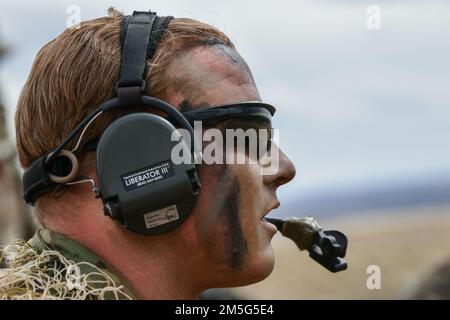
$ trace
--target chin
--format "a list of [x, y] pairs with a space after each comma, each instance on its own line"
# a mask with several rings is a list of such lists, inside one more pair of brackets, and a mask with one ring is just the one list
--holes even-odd
[[249, 256], [245, 264], [239, 273], [239, 284], [233, 286], [243, 286], [253, 284], [261, 281], [267, 278], [272, 272], [274, 268], [275, 261], [274, 254], [272, 246], [269, 245], [264, 252], [260, 252], [257, 256]]

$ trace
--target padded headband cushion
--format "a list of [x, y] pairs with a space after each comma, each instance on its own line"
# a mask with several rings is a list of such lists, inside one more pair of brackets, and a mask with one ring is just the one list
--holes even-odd
[[[173, 18], [172, 16], [162, 17], [156, 16], [151, 33], [148, 46], [146, 59], [152, 59], [161, 40], [164, 35], [170, 22]], [[125, 37], [127, 29], [131, 20], [131, 16], [127, 15], [122, 17], [121, 24], [120, 37], [122, 48], [123, 46]]]

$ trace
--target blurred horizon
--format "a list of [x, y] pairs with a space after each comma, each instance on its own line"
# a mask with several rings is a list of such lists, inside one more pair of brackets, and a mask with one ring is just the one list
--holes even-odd
[[[21, 0], [12, 2], [0, 0], [0, 43], [10, 49], [0, 65], [0, 93], [7, 107], [11, 137], [13, 137], [13, 113], [21, 88], [25, 81], [38, 50], [66, 28], [68, 6], [74, 4], [80, 7], [82, 21], [106, 15], [107, 7], [113, 6], [129, 15], [133, 9], [140, 10], [152, 9], [160, 14], [194, 18], [214, 25], [229, 35], [251, 68], [263, 99], [277, 106], [274, 128], [280, 128], [280, 146], [296, 165], [298, 173], [296, 179], [278, 192], [281, 203], [292, 203], [302, 199], [312, 199], [318, 195], [361, 190], [389, 189], [391, 185], [417, 185], [450, 180], [450, 107], [450, 78], [450, 44], [444, 40], [450, 32], [450, 3], [437, 0], [424, 2], [416, 0], [406, 2], [372, 1], [288, 1], [211, 2], [197, 0], [186, 3], [179, 0], [142, 2], [138, 1], [63, 1], [45, 0], [38, 3]], [[377, 4], [381, 11], [381, 30], [369, 30], [366, 25], [368, 6]]]

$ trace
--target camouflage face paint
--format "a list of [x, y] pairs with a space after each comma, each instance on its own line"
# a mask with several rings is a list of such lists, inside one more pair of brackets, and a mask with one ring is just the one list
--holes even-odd
[[239, 206], [240, 202], [240, 190], [239, 183], [235, 177], [231, 176], [227, 188], [224, 204], [221, 211], [225, 219], [229, 231], [227, 240], [228, 244], [229, 264], [232, 269], [239, 267], [243, 262], [247, 251], [247, 247], [240, 222], [240, 210]]
[[[202, 101], [216, 104], [229, 102], [232, 96], [235, 101], [256, 100], [260, 100], [253, 77], [247, 64], [235, 49], [220, 45], [212, 45], [203, 47], [195, 47], [189, 50], [183, 52], [176, 56], [172, 63], [172, 67], [175, 75], [172, 79], [168, 96], [174, 95], [178, 96], [194, 105], [200, 105]], [[187, 111], [186, 107], [191, 107], [184, 102], [176, 102], [181, 105], [182, 111]], [[215, 103], [212, 101], [221, 101]]]
[[202, 102], [198, 104], [195, 105], [190, 102], [190, 101], [186, 99], [182, 101], [178, 106], [180, 112], [186, 112], [201, 108], [206, 108], [210, 106], [207, 102]]
[[228, 265], [233, 269], [238, 267], [243, 263], [247, 250], [247, 245], [242, 230], [240, 222], [240, 188], [238, 180], [233, 175], [230, 171], [228, 165], [217, 165], [217, 169], [215, 176], [218, 182], [215, 189], [214, 196], [212, 201], [213, 205], [212, 211], [207, 223], [211, 225], [215, 223], [225, 227], [223, 239], [225, 247]]
[[221, 54], [225, 57], [227, 58], [228, 62], [238, 69], [244, 74], [246, 74], [251, 77], [251, 81], [253, 84], [255, 83], [252, 74], [248, 65], [244, 59], [242, 57], [236, 50], [236, 49], [225, 46], [221, 44], [211, 46], [214, 48]]
[[201, 205], [204, 209], [199, 212], [201, 216], [196, 223], [196, 229], [197, 235], [204, 248], [205, 252], [214, 263], [224, 264], [231, 268], [237, 268], [242, 265], [247, 252], [247, 244], [243, 233], [240, 216], [240, 186], [238, 181], [232, 173], [227, 165], [212, 165], [202, 167], [200, 172], [201, 178], [208, 179], [211, 184], [206, 197]]

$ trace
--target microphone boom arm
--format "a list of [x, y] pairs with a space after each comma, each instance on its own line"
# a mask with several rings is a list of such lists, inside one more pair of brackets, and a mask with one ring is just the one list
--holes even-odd
[[265, 218], [266, 221], [275, 225], [282, 235], [294, 241], [300, 250], [308, 250], [310, 257], [324, 267], [333, 273], [345, 270], [347, 269], [347, 262], [341, 258], [345, 257], [348, 241], [347, 237], [341, 232], [333, 230], [323, 230], [313, 217], [309, 217], [299, 218], [293, 217], [283, 219], [269, 218]]

